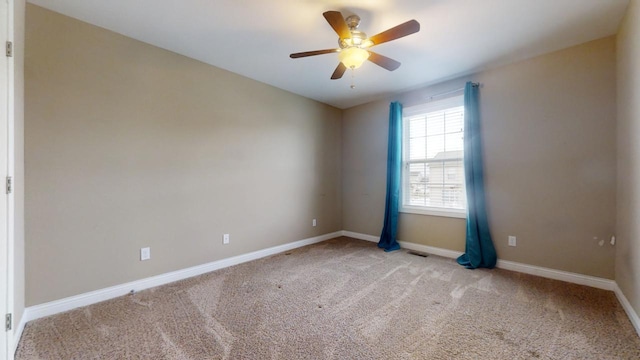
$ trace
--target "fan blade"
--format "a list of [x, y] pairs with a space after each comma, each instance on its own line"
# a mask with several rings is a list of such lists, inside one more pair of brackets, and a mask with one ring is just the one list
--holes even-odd
[[411, 20], [404, 23], [380, 33], [373, 36], [368, 39], [374, 42], [372, 46], [377, 45], [400, 38], [418, 32], [420, 29], [420, 24], [415, 20]]
[[347, 38], [351, 38], [351, 33], [346, 23], [342, 14], [338, 11], [328, 11], [322, 14], [327, 21], [334, 30], [339, 36], [342, 39]]
[[304, 52], [290, 54], [290, 58], [298, 58], [312, 56], [325, 54], [334, 53], [340, 51], [337, 49], [326, 49], [324, 50], [320, 50]]
[[370, 55], [368, 59], [370, 61], [381, 67], [386, 69], [390, 71], [393, 71], [400, 67], [401, 63], [397, 61], [382, 55], [376, 53], [371, 51], [369, 51]]
[[344, 73], [347, 69], [345, 65], [341, 62], [340, 62], [331, 77], [332, 80], [339, 79], [343, 76]]

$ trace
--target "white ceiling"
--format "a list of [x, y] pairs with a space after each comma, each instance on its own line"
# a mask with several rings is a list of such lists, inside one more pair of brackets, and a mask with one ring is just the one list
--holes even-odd
[[[627, 0], [298, 0], [28, 0], [49, 9], [154, 45], [339, 108], [347, 108], [391, 94], [539, 55], [610, 35], [615, 34], [628, 4]], [[350, 89], [351, 77], [349, 70], [341, 80], [329, 80], [338, 63], [337, 53], [290, 60], [289, 53], [337, 47], [337, 36], [321, 14], [328, 10], [339, 10], [346, 16], [355, 12], [362, 20], [359, 29], [370, 36], [411, 19], [416, 19], [421, 25], [421, 32], [373, 48], [377, 52], [401, 62], [402, 66], [394, 72], [387, 71], [370, 62], [355, 71], [355, 89]]]

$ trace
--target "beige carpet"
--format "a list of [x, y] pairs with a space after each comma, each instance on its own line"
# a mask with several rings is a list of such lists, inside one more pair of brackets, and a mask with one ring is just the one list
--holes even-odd
[[372, 243], [344, 238], [329, 241], [127, 296], [28, 323], [18, 348], [17, 359], [532, 359], [640, 359], [640, 340], [612, 292], [501, 270], [465, 270], [452, 260], [434, 256], [424, 258], [399, 251], [385, 254]]

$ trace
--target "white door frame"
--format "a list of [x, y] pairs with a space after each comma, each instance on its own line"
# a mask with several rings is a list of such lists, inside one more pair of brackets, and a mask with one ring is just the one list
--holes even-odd
[[[4, 319], [5, 314], [13, 314], [14, 250], [14, 190], [9, 195], [4, 188], [6, 177], [14, 178], [14, 58], [0, 53], [1, 61], [0, 69], [3, 73], [0, 93], [2, 97], [0, 109], [2, 113], [0, 120], [0, 135], [0, 157], [0, 184], [3, 184], [0, 194], [2, 198], [0, 204], [3, 208], [3, 212], [0, 238], [0, 319]], [[6, 41], [14, 41], [14, 0], [0, 1], [1, 15], [0, 43], [4, 48]], [[14, 359], [14, 334], [15, 324], [10, 331], [5, 331], [0, 338], [0, 359]]]

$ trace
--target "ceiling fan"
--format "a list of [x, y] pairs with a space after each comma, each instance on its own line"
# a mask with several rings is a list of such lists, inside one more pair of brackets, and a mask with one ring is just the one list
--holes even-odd
[[369, 37], [363, 32], [357, 30], [361, 19], [356, 15], [347, 16], [346, 20], [339, 11], [328, 11], [323, 13], [324, 17], [330, 25], [339, 36], [338, 43], [340, 48], [302, 52], [290, 54], [292, 59], [332, 53], [338, 53], [338, 57], [340, 62], [331, 77], [332, 80], [339, 79], [342, 77], [347, 68], [355, 69], [362, 65], [364, 61], [368, 60], [390, 71], [396, 70], [401, 64], [400, 62], [368, 50], [371, 47], [400, 38], [420, 31], [420, 24], [415, 20], [411, 20], [389, 29], [376, 35]]

